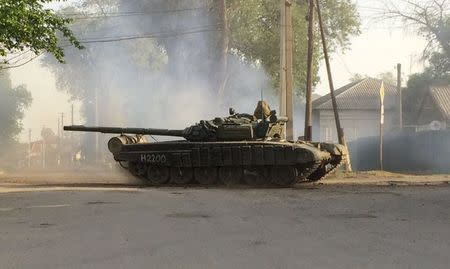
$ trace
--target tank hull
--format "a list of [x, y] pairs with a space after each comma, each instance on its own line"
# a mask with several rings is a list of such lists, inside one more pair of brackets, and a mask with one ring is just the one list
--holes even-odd
[[242, 183], [253, 185], [273, 185], [283, 187], [291, 186], [301, 181], [318, 180], [340, 165], [345, 155], [344, 148], [334, 144], [293, 142], [253, 141], [214, 142], [192, 142], [184, 141], [178, 141], [132, 144], [124, 145], [120, 151], [113, 154], [115, 160], [119, 162], [134, 175], [142, 178], [151, 185], [176, 184], [186, 184], [195, 183], [205, 185], [224, 184], [228, 185]]

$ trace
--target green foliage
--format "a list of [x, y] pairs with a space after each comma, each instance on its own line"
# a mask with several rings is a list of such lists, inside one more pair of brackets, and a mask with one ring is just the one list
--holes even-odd
[[[280, 8], [279, 1], [269, 0], [227, 0], [227, 28], [230, 36], [228, 47], [229, 53], [237, 55], [240, 60], [256, 68], [263, 68], [271, 78], [273, 88], [278, 88], [279, 82], [280, 60]], [[218, 70], [218, 63], [221, 59], [220, 55], [222, 38], [224, 33], [218, 25], [219, 31], [209, 33], [204, 35], [209, 43], [207, 48], [184, 39], [164, 38], [140, 41], [132, 40], [133, 45], [123, 43], [123, 47], [131, 47], [133, 62], [148, 69], [165, 71], [171, 74], [185, 73], [181, 76], [190, 77], [201, 74], [214, 80], [214, 75]], [[338, 49], [344, 50], [348, 47], [351, 36], [359, 34], [359, 18], [355, 6], [351, 0], [329, 0], [322, 2], [322, 11], [331, 54]], [[211, 18], [192, 18], [194, 24], [214, 26], [221, 23], [218, 5], [220, 1], [202, 0], [181, 1], [177, 0], [143, 1], [139, 0], [119, 1], [114, 3], [104, 0], [97, 1], [84, 1], [85, 7], [92, 11], [97, 9], [100, 4], [104, 10], [151, 12], [155, 10], [179, 10], [195, 7], [205, 7], [209, 10]], [[306, 70], [307, 37], [306, 4], [293, 4], [294, 48], [294, 86], [298, 95], [303, 95], [305, 90]], [[86, 96], [79, 91], [88, 91], [96, 85], [77, 85], [90, 83], [90, 76], [95, 76], [94, 64], [102, 58], [91, 48], [84, 51], [79, 59], [70, 58], [74, 73], [73, 77], [64, 73], [68, 70], [62, 70], [58, 76], [75, 78], [82, 77], [85, 82], [79, 82], [69, 79], [59, 79], [74, 97]], [[189, 28], [189, 25], [182, 24], [191, 13], [175, 13], [179, 16], [169, 16], [152, 15], [142, 17], [142, 21], [133, 22], [133, 29], [142, 33]], [[103, 29], [109, 29], [101, 26], [103, 19], [76, 21], [72, 28], [77, 35], [82, 36], [87, 32], [94, 32], [101, 33]], [[315, 84], [320, 80], [317, 74], [319, 63], [322, 58], [320, 41], [317, 24], [315, 32], [314, 77]], [[187, 69], [179, 62], [197, 62], [203, 58], [201, 65], [191, 65]], [[88, 69], [84, 71], [76, 71], [77, 68]]]
[[450, 67], [447, 56], [441, 53], [433, 53], [429, 62], [430, 66], [425, 69], [423, 73], [414, 74], [410, 76], [407, 85], [407, 89], [403, 95], [405, 122], [408, 124], [414, 124], [417, 116], [417, 111], [420, 109], [423, 99], [431, 86], [438, 85], [438, 86], [450, 84]]
[[[250, 63], [262, 66], [271, 77], [275, 88], [279, 86], [280, 52], [279, 46], [280, 38], [279, 30], [280, 8], [279, 1], [243, 0], [229, 0], [228, 4], [231, 38], [231, 52], [239, 55], [241, 59]], [[360, 21], [354, 4], [349, 0], [331, 0], [322, 2], [322, 10], [329, 48], [331, 53], [339, 48], [346, 49], [349, 44], [350, 37], [359, 34]], [[306, 76], [307, 34], [307, 23], [305, 19], [308, 7], [304, 4], [293, 4], [294, 53], [294, 86], [298, 94], [304, 94]], [[315, 33], [316, 38], [314, 64], [315, 83], [318, 82], [317, 72], [321, 53], [320, 37], [316, 26]]]
[[44, 7], [45, 3], [53, 2], [51, 0], [0, 0], [0, 55], [5, 56], [12, 52], [23, 51], [29, 48], [36, 54], [46, 51], [54, 55], [59, 62], [64, 62], [64, 54], [63, 47], [59, 44], [58, 33], [61, 33], [66, 40], [64, 45], [73, 45], [78, 48], [83, 48], [67, 26], [72, 20], [60, 17], [51, 10]]
[[[443, 53], [437, 52], [433, 52], [429, 58], [429, 61], [430, 65], [427, 71], [433, 78], [447, 80], [450, 76], [450, 57], [448, 57]], [[450, 34], [450, 29], [449, 31], [449, 36]]]
[[12, 142], [16, 139], [17, 135], [22, 131], [22, 125], [21, 121], [23, 118], [25, 109], [31, 105], [32, 99], [30, 92], [23, 86], [19, 86], [15, 88], [12, 87], [9, 73], [5, 72], [1, 72], [0, 75], [0, 141], [5, 144]]

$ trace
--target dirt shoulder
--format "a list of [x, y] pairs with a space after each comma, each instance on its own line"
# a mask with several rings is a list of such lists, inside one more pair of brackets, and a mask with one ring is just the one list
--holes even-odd
[[6, 173], [0, 174], [0, 184], [17, 184], [40, 185], [68, 185], [77, 184], [81, 185], [88, 184], [108, 184], [115, 185], [113, 184], [122, 185], [139, 185], [143, 183], [140, 180], [129, 175], [121, 171], [109, 171], [95, 170], [89, 169], [91, 170], [79, 170], [57, 171], [29, 171], [18, 173]]
[[347, 172], [339, 171], [328, 176], [324, 179], [318, 182], [318, 184], [322, 184], [331, 185], [336, 184], [359, 185], [437, 185], [450, 184], [450, 175], [446, 174], [428, 174], [424, 175], [412, 174], [394, 173], [382, 171], [353, 172]]
[[[0, 174], [0, 185], [14, 185], [18, 184], [23, 185], [109, 185], [121, 185], [142, 186], [144, 183], [122, 171], [118, 170], [98, 171], [100, 170], [81, 170], [75, 171], [71, 171], [31, 171], [19, 173]], [[348, 172], [338, 171], [313, 184], [334, 185], [427, 185], [443, 185], [450, 184], [450, 175], [446, 174], [431, 175], [404, 174], [379, 171], [357, 172]]]

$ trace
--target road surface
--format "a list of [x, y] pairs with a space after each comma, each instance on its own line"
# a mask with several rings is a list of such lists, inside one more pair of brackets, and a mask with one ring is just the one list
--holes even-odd
[[377, 268], [450, 268], [450, 186], [397, 187], [377, 186], [311, 186], [297, 189], [252, 189], [150, 188], [124, 188], [68, 189], [61, 191], [46, 191], [7, 193], [0, 193], [0, 268], [212, 268]]

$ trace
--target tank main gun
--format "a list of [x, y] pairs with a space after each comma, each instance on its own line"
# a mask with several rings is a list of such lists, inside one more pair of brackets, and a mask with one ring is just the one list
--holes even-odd
[[144, 128], [130, 128], [110, 127], [90, 126], [76, 125], [68, 126], [64, 126], [65, 131], [92, 132], [102, 133], [107, 134], [118, 134], [122, 135], [129, 134], [133, 134], [139, 136], [148, 135], [161, 136], [182, 137], [189, 141], [215, 141], [216, 139], [214, 135], [213, 130], [202, 121], [200, 123], [183, 129], [166, 129]]
[[184, 137], [184, 130], [157, 129], [151, 128], [132, 128], [110, 127], [89, 126], [79, 125], [72, 125], [70, 126], [64, 126], [64, 130], [67, 131], [90, 132], [94, 132], [108, 134], [125, 134], [148, 135], [156, 135], [169, 136]]

